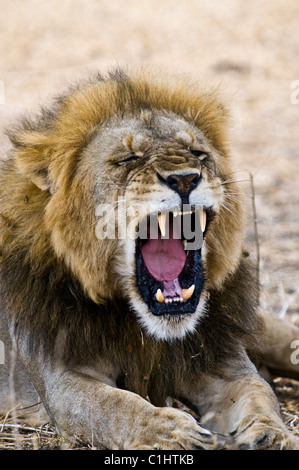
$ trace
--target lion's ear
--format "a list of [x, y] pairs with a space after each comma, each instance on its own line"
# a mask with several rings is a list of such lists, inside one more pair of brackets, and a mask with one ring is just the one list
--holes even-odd
[[17, 165], [22, 174], [27, 178], [40, 189], [44, 191], [48, 191], [52, 192], [53, 185], [50, 177], [48, 168], [49, 168], [45, 153], [40, 150], [29, 148], [24, 149], [18, 149], [16, 153], [17, 161]]
[[20, 172], [41, 190], [46, 191], [52, 191], [53, 187], [54, 186], [49, 174], [50, 158], [49, 146], [47, 140], [47, 136], [36, 132], [26, 132], [26, 131], [12, 136], [10, 135], [11, 140], [15, 148], [16, 164]]
[[46, 169], [44, 169], [32, 174], [30, 178], [31, 181], [40, 189], [44, 191], [50, 191], [51, 187], [51, 184], [49, 180], [48, 173]]

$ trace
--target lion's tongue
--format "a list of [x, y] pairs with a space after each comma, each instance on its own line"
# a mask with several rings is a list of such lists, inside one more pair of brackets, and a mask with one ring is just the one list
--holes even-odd
[[164, 288], [164, 295], [174, 296], [176, 293], [181, 296], [181, 288], [177, 278], [183, 269], [186, 259], [186, 255], [181, 240], [170, 238], [166, 239], [161, 238], [157, 239], [149, 239], [141, 249], [144, 262], [151, 275], [158, 281], [163, 282]]

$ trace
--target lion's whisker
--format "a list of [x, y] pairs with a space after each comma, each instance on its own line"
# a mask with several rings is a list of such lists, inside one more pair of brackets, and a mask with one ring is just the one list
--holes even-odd
[[222, 181], [221, 184], [222, 185], [230, 184], [235, 183], [246, 182], [250, 182], [250, 179], [245, 179], [241, 180], [235, 179], [227, 179], [229, 180]]

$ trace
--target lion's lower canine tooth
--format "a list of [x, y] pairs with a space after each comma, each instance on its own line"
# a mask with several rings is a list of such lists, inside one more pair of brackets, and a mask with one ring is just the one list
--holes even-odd
[[158, 222], [162, 236], [164, 237], [166, 233], [166, 213], [163, 213], [158, 215]]
[[187, 289], [182, 289], [182, 296], [184, 300], [188, 300], [193, 294], [194, 292], [195, 286], [194, 284]]
[[200, 210], [199, 211], [200, 223], [202, 232], [204, 232], [206, 227], [206, 210], [204, 209]]
[[158, 289], [156, 293], [156, 298], [158, 302], [163, 303], [164, 301], [164, 296], [161, 290], [162, 289]]

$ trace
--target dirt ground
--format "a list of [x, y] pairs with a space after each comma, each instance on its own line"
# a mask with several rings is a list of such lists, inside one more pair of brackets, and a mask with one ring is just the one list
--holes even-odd
[[[262, 287], [262, 307], [274, 315], [285, 316], [299, 324], [299, 154], [299, 60], [299, 0], [254, 0], [247, 2], [240, 0], [179, 0], [87, 0], [0, 0], [0, 155], [4, 155], [9, 144], [2, 131], [18, 114], [35, 108], [72, 81], [95, 70], [106, 71], [117, 65], [141, 66], [146, 65], [175, 74], [186, 74], [221, 87], [232, 110], [232, 151], [237, 161], [236, 178], [242, 181], [248, 200], [248, 245], [254, 256], [257, 252], [252, 210], [252, 192], [249, 180], [252, 174], [254, 186], [260, 256], [260, 272]], [[294, 431], [299, 434], [299, 382], [276, 378], [273, 385], [279, 397], [284, 419]], [[26, 430], [24, 434], [27, 445], [35, 448], [42, 445], [42, 434]], [[6, 428], [7, 438], [0, 434], [0, 446], [14, 448], [16, 444], [9, 436], [12, 431]], [[54, 449], [57, 444], [55, 434], [45, 434], [46, 446]]]

